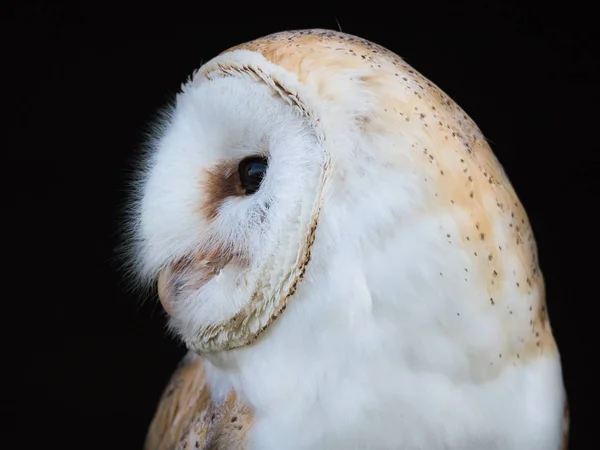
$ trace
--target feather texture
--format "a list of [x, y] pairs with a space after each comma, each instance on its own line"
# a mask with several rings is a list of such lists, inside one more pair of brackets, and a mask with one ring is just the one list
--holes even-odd
[[[559, 352], [551, 330], [535, 240], [524, 208], [479, 128], [443, 91], [392, 52], [365, 40], [328, 29], [277, 33], [230, 49], [203, 65], [184, 86], [147, 162], [132, 223], [134, 262], [142, 279], [153, 280], [162, 273], [161, 297], [171, 316], [171, 327], [199, 357], [189, 355], [174, 379], [177, 393], [163, 396], [149, 435], [147, 450], [187, 445], [219, 449], [301, 449], [556, 450], [567, 448], [568, 419]], [[247, 196], [236, 175], [239, 162], [256, 155], [268, 157], [268, 169], [258, 191]], [[214, 411], [216, 423], [206, 423], [207, 411]]]

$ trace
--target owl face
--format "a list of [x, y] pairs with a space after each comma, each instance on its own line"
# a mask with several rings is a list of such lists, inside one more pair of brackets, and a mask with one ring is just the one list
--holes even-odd
[[300, 108], [293, 108], [262, 81], [249, 75], [238, 77], [225, 76], [188, 83], [177, 97], [175, 104], [161, 125], [162, 132], [154, 138], [139, 188], [135, 219], [137, 270], [148, 281], [158, 280], [159, 297], [170, 318], [170, 325], [190, 347], [202, 351], [218, 350], [242, 345], [253, 339], [279, 314], [303, 275], [315, 229], [325, 172], [326, 159], [319, 134], [311, 120]]

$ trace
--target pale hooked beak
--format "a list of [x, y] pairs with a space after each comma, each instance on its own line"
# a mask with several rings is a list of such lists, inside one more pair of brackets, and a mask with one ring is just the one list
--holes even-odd
[[173, 307], [175, 294], [175, 290], [172, 285], [172, 270], [170, 266], [167, 266], [160, 272], [158, 280], [158, 295], [161, 303], [164, 309], [169, 315], [173, 315]]
[[158, 282], [158, 295], [161, 303], [165, 311], [171, 316], [174, 314], [175, 304], [178, 296], [184, 291], [199, 289], [219, 273], [233, 258], [233, 254], [227, 253], [214, 252], [202, 258], [183, 259], [175, 263], [166, 265], [159, 273]]

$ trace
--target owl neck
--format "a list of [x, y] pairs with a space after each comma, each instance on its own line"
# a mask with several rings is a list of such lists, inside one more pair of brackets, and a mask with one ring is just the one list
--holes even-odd
[[[300, 443], [306, 438], [306, 448], [313, 448], [315, 439], [333, 442], [325, 436], [330, 430], [323, 428], [331, 414], [342, 414], [349, 427], [356, 427], [370, 408], [365, 402], [365, 388], [377, 378], [376, 373], [393, 373], [396, 369], [393, 363], [387, 362], [381, 346], [388, 338], [386, 330], [372, 314], [372, 300], [364, 279], [357, 265], [354, 270], [346, 267], [347, 259], [344, 265], [340, 259], [340, 283], [332, 283], [326, 276], [327, 271], [319, 271], [315, 266], [290, 300], [284, 314], [251, 346], [206, 356], [209, 362], [208, 371], [214, 396], [223, 397], [233, 389], [256, 411], [256, 426], [275, 427]], [[301, 430], [313, 430], [321, 436], [302, 434]], [[281, 442], [275, 448], [291, 448]], [[340, 430], [336, 424], [335, 435], [339, 438]], [[288, 433], [301, 433], [294, 437]]]

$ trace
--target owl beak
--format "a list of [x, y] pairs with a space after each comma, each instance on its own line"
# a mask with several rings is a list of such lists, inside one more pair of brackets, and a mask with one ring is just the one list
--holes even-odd
[[158, 280], [158, 295], [161, 303], [164, 309], [169, 315], [173, 315], [173, 307], [175, 294], [173, 285], [172, 280], [173, 280], [171, 267], [167, 266], [160, 272]]
[[179, 296], [188, 292], [199, 289], [218, 274], [232, 259], [234, 255], [227, 252], [223, 253], [220, 249], [214, 251], [207, 255], [198, 256], [188, 259], [184, 258], [172, 264], [168, 264], [160, 271], [158, 279], [158, 295], [161, 303], [164, 309], [169, 315], [173, 316], [175, 311], [175, 303]]

